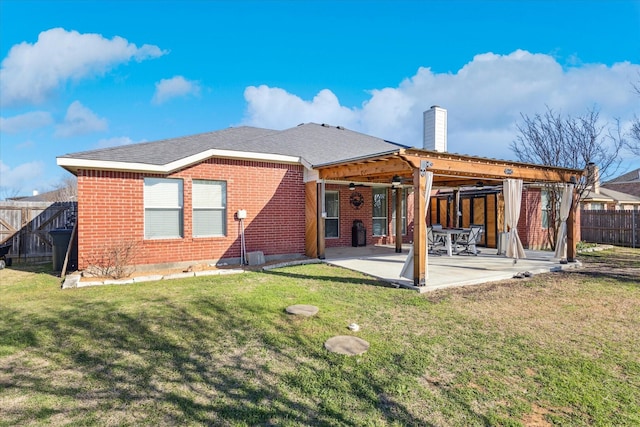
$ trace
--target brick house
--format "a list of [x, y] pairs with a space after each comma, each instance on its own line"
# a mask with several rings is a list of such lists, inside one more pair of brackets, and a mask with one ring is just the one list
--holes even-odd
[[601, 185], [601, 189], [603, 188], [613, 190], [625, 194], [634, 196], [640, 199], [640, 167], [608, 181]]
[[[244, 126], [191, 136], [63, 155], [57, 158], [58, 164], [78, 177], [78, 269], [85, 270], [102, 250], [131, 240], [138, 245], [135, 263], [140, 269], [198, 262], [239, 262], [243, 239], [249, 252], [262, 252], [267, 261], [300, 256], [323, 257], [325, 247], [351, 246], [354, 220], [361, 221], [366, 231], [366, 244], [402, 244], [425, 238], [424, 223], [413, 218], [425, 218], [423, 187], [426, 167], [433, 172], [433, 188], [470, 185], [480, 179], [497, 184], [510, 177], [533, 181], [541, 180], [566, 182], [581, 171], [552, 168], [447, 153], [438, 138], [442, 126], [431, 126], [433, 138], [425, 138], [425, 149], [416, 149], [339, 127], [310, 123], [279, 131]], [[425, 111], [425, 135], [430, 121], [442, 111], [432, 108], [431, 119]], [[423, 264], [416, 267], [416, 279], [424, 268]], [[392, 185], [392, 179], [402, 179], [402, 185]], [[238, 211], [246, 211], [246, 219], [240, 220]], [[493, 234], [501, 232], [496, 219]], [[395, 228], [400, 229], [402, 238], [396, 238]], [[495, 239], [485, 243], [495, 247]]]
[[[315, 124], [304, 124], [294, 128], [282, 131], [245, 127], [231, 128], [211, 133], [71, 154], [58, 157], [58, 164], [76, 175], [78, 180], [78, 239], [79, 269], [86, 268], [95, 254], [107, 247], [129, 240], [141, 241], [136, 263], [142, 265], [159, 265], [178, 262], [209, 261], [237, 262], [240, 255], [240, 223], [237, 217], [238, 210], [247, 210], [245, 240], [248, 251], [262, 251], [268, 260], [305, 254], [305, 180], [313, 179], [313, 165], [395, 151], [403, 146], [341, 128]], [[350, 191], [343, 185], [327, 184], [328, 194], [340, 194], [340, 228], [336, 234], [327, 238], [327, 246], [351, 244], [350, 229], [353, 219], [362, 219], [368, 231], [367, 243], [388, 242], [387, 235], [374, 236], [371, 203], [363, 203], [361, 210], [350, 209]], [[371, 199], [375, 190], [371, 186], [359, 190], [365, 199]]]

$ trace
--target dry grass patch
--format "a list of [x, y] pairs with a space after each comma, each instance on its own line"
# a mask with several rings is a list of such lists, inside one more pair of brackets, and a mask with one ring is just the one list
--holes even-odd
[[[123, 286], [107, 286], [59, 291], [59, 279], [47, 274], [18, 275], [15, 283], [0, 288], [0, 425], [48, 424], [177, 425], [391, 425], [485, 426], [490, 425], [630, 425], [640, 423], [640, 361], [636, 350], [640, 345], [640, 295], [633, 256], [612, 252], [612, 265], [626, 265], [623, 275], [607, 273], [606, 253], [595, 258], [595, 272], [587, 274], [590, 263], [581, 272], [553, 274], [419, 295], [408, 291], [388, 288], [362, 274], [324, 265], [300, 266], [233, 276], [196, 278]], [[372, 344], [367, 353], [353, 358], [327, 353], [322, 344], [331, 336], [349, 334], [346, 326], [355, 321], [362, 329], [356, 334]], [[285, 314], [286, 306], [299, 302], [320, 307], [318, 315], [305, 319]]]

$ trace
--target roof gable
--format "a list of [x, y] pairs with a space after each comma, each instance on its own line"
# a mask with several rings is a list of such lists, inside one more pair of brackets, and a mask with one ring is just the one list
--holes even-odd
[[217, 131], [156, 141], [132, 144], [63, 155], [58, 158], [70, 158], [82, 160], [89, 160], [111, 162], [134, 163], [153, 165], [165, 165], [187, 157], [196, 155], [209, 149], [218, 148], [232, 148], [240, 142], [252, 139], [278, 131], [244, 126], [236, 128], [229, 128]]
[[134, 170], [166, 173], [204, 160], [210, 157], [224, 157], [265, 160], [289, 163], [302, 163], [310, 166], [396, 151], [404, 146], [339, 127], [309, 123], [281, 131], [244, 126], [195, 135], [68, 154], [58, 157], [58, 164], [70, 170], [76, 170], [80, 168]]

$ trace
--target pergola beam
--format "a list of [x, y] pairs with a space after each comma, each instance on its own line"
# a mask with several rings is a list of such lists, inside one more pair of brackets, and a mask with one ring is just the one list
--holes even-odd
[[[526, 182], [570, 182], [572, 176], [577, 178], [574, 170], [552, 167], [543, 167], [514, 162], [495, 161], [487, 159], [476, 159], [459, 156], [455, 157], [426, 157], [433, 164], [428, 168], [436, 175], [456, 176], [459, 180], [477, 179], [521, 179]], [[426, 158], [422, 155], [406, 155], [402, 156], [414, 167], [419, 167], [420, 161]]]
[[399, 174], [411, 176], [412, 166], [403, 159], [396, 155], [392, 155], [392, 157], [368, 162], [351, 163], [322, 167], [320, 169], [320, 178], [327, 180], [333, 180], [337, 179], [344, 180], [349, 180], [361, 182], [374, 182], [374, 180], [382, 180], [393, 176]]
[[420, 167], [420, 162], [425, 159], [432, 164], [427, 168], [434, 173], [434, 183], [438, 185], [457, 186], [475, 185], [479, 180], [488, 180], [501, 181], [508, 178], [521, 179], [525, 182], [570, 182], [572, 178], [577, 178], [581, 175], [581, 171], [563, 168], [534, 165], [517, 162], [513, 162], [433, 152], [424, 150], [410, 149], [383, 156], [374, 157], [365, 161], [349, 162], [318, 167], [321, 178], [327, 180], [344, 180], [358, 182], [389, 182], [394, 175], [398, 175], [406, 179], [412, 179], [414, 170]]

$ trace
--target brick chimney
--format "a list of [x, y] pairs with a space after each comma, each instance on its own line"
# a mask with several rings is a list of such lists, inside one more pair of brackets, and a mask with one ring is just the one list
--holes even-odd
[[591, 191], [592, 191], [596, 194], [600, 194], [600, 185], [599, 168], [595, 163], [591, 162], [586, 165], [587, 179], [587, 184], [591, 187]]
[[424, 136], [423, 141], [423, 147], [425, 150], [429, 150], [441, 152], [447, 152], [447, 110], [436, 105], [435, 105], [423, 113]]

